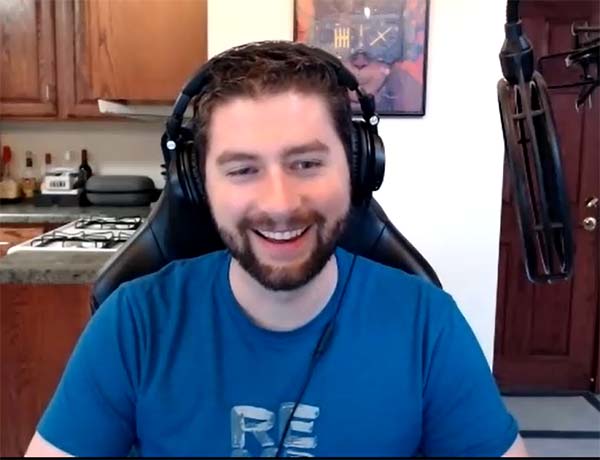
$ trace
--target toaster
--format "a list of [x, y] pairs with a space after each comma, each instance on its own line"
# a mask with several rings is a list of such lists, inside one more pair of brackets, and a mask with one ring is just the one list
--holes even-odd
[[56, 168], [46, 173], [41, 186], [42, 193], [51, 193], [70, 192], [80, 187], [80, 179], [78, 171], [70, 168]]

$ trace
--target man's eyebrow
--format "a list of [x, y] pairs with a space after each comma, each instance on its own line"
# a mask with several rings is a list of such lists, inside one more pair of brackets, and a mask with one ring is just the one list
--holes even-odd
[[227, 150], [221, 153], [217, 159], [217, 164], [222, 165], [229, 162], [238, 161], [244, 161], [255, 160], [258, 158], [258, 154], [253, 153], [249, 152]]
[[301, 144], [288, 147], [283, 150], [283, 155], [288, 156], [298, 154], [319, 152], [322, 153], [329, 153], [329, 147], [320, 141], [316, 139], [311, 141]]
[[[316, 139], [302, 144], [294, 145], [284, 148], [282, 152], [283, 156], [288, 156], [314, 152], [329, 153], [329, 149], [327, 145]], [[261, 156], [257, 153], [248, 151], [228, 150], [225, 150], [218, 156], [216, 161], [219, 166], [229, 162], [240, 161], [251, 161], [256, 160]]]

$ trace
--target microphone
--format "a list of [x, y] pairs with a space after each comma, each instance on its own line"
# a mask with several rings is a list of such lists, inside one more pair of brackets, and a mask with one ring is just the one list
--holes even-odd
[[566, 184], [562, 166], [559, 140], [556, 130], [547, 86], [541, 74], [535, 69], [533, 47], [523, 32], [519, 14], [519, 0], [508, 0], [504, 42], [499, 56], [503, 75], [497, 86], [500, 116], [502, 124], [506, 159], [511, 177], [514, 205], [524, 254], [526, 275], [532, 283], [550, 283], [571, 278], [573, 265], [573, 234]]

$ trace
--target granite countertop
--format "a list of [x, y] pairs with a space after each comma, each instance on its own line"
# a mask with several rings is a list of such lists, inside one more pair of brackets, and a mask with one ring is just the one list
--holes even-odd
[[85, 252], [63, 251], [58, 252], [40, 251], [19, 251], [0, 258], [0, 284], [8, 283], [23, 284], [86, 284], [94, 282], [98, 271], [115, 252]]
[[[19, 251], [0, 258], [0, 283], [35, 284], [85, 284], [94, 282], [98, 272], [114, 252], [42, 251]], [[77, 207], [37, 207], [32, 204], [21, 203], [9, 205], [1, 204], [0, 209], [0, 224], [20, 224], [67, 223], [86, 216], [104, 216], [115, 217], [136, 216], [147, 217], [152, 207], [109, 207], [99, 206]]]
[[21, 203], [17, 204], [4, 204], [0, 205], [0, 224], [27, 224], [50, 223], [67, 223], [82, 217], [97, 216], [123, 217], [130, 216], [138, 216], [145, 217], [149, 214], [151, 207], [123, 207], [101, 206], [71, 207], [54, 206], [46, 207], [38, 207], [28, 203]]

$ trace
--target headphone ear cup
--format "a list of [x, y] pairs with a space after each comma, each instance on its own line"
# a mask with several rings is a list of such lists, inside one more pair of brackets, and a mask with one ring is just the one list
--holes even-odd
[[369, 132], [369, 141], [372, 163], [370, 163], [372, 169], [369, 180], [369, 189], [371, 192], [377, 190], [381, 187], [385, 173], [385, 149], [382, 138], [376, 133]]
[[189, 127], [182, 127], [180, 130], [180, 137], [178, 153], [178, 172], [181, 184], [185, 197], [191, 202], [196, 205], [200, 204], [203, 198], [203, 190], [198, 161], [198, 153], [195, 146], [194, 137], [194, 131]]
[[385, 167], [385, 150], [382, 140], [377, 133], [372, 131], [363, 121], [353, 121], [352, 137], [351, 170], [352, 191], [353, 203], [357, 206], [369, 201], [373, 191], [378, 190], [383, 182]]
[[352, 128], [351, 143], [351, 151], [349, 154], [350, 178], [351, 180], [351, 193], [353, 202], [356, 201], [357, 196], [357, 192], [359, 189], [359, 167], [360, 169], [359, 160], [360, 152], [358, 136], [355, 126], [353, 124]]
[[367, 198], [370, 192], [368, 185], [368, 169], [370, 149], [366, 130], [361, 121], [352, 121], [352, 135], [351, 170], [352, 196], [354, 205], [359, 205], [363, 203], [364, 199]]
[[200, 165], [200, 156], [194, 141], [190, 141], [188, 145], [189, 145], [188, 152], [189, 157], [190, 171], [191, 181], [193, 185], [194, 191], [198, 204], [205, 200], [205, 194], [204, 183], [202, 177]]

